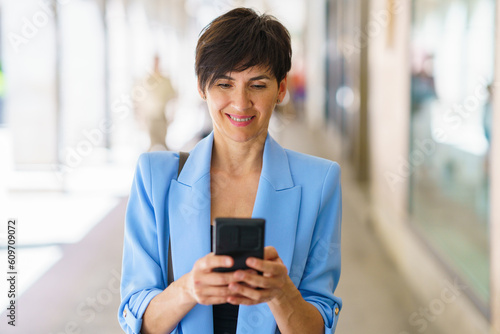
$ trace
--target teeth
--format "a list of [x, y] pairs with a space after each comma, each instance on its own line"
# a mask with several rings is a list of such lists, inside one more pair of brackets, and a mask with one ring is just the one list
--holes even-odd
[[252, 119], [252, 116], [251, 116], [247, 118], [236, 118], [230, 115], [229, 116], [230, 118], [235, 121], [240, 122], [244, 122], [248, 121]]

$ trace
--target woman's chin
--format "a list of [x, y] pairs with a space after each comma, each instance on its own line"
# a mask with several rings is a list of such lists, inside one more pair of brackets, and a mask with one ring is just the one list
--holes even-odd
[[246, 133], [242, 131], [240, 132], [234, 132], [229, 135], [230, 139], [235, 142], [240, 143], [246, 143], [254, 140], [262, 136], [262, 135], [268, 133], [264, 131], [247, 133]]

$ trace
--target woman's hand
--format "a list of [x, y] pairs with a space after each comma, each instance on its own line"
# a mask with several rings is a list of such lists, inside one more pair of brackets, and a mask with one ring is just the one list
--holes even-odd
[[239, 270], [233, 273], [233, 277], [228, 287], [232, 294], [227, 297], [227, 302], [233, 304], [253, 305], [278, 299], [283, 295], [285, 290], [290, 288], [293, 283], [288, 276], [286, 267], [283, 263], [274, 247], [269, 246], [264, 248], [264, 259], [248, 258], [246, 262], [247, 266], [263, 273], [263, 275], [258, 274], [252, 270]]
[[213, 272], [213, 268], [226, 267], [231, 267], [233, 264], [233, 259], [229, 256], [218, 256], [210, 253], [196, 261], [191, 271], [186, 276], [185, 284], [188, 293], [193, 300], [197, 303], [205, 305], [209, 305], [226, 303], [227, 298], [232, 295], [236, 294], [227, 287], [230, 283], [236, 281], [233, 277], [233, 272], [223, 273]]

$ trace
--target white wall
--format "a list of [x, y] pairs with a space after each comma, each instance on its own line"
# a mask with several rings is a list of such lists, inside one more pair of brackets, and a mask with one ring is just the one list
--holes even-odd
[[35, 0], [21, 2], [3, 1], [2, 6], [2, 37], [4, 45], [3, 51], [6, 87], [6, 98], [5, 109], [7, 126], [11, 129], [16, 129], [11, 132], [15, 162], [21, 164], [29, 163], [46, 164], [55, 163], [57, 155], [56, 135], [55, 92], [55, 38], [53, 20], [44, 8]]
[[[418, 330], [423, 329], [425, 325], [441, 333], [488, 333], [489, 324], [464, 293], [460, 290], [451, 303], [443, 303], [442, 299], [447, 290], [447, 284], [453, 284], [453, 278], [449, 277], [435, 258], [410, 228], [408, 212], [409, 163], [407, 158], [409, 154], [410, 90], [410, 76], [409, 49], [411, 18], [411, 1], [395, 0], [396, 8], [394, 15], [394, 38], [392, 46], [387, 41], [389, 25], [385, 20], [380, 20], [387, 9], [388, 0], [371, 0], [370, 23], [372, 28], [369, 40], [369, 136], [371, 169], [370, 173], [372, 206], [376, 229], [393, 260], [415, 290], [422, 308], [430, 310], [429, 318], [419, 314], [420, 309], [408, 315], [408, 324]], [[437, 307], [444, 304], [444, 311]]]

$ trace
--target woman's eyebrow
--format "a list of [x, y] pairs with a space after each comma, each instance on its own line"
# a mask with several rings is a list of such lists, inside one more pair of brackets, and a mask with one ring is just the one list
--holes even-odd
[[271, 78], [267, 75], [261, 75], [256, 77], [250, 78], [249, 82], [250, 81], [262, 80], [265, 79], [270, 80]]
[[[271, 78], [267, 75], [258, 75], [260, 76], [253, 77], [249, 79], [249, 81], [266, 80], [264, 79], [271, 80]], [[227, 75], [222, 75], [217, 78], [218, 80], [223, 79], [230, 80], [234, 81], [235, 79]]]
[[231, 77], [226, 75], [221, 75], [217, 77], [217, 80], [224, 79], [229, 80], [233, 80], [234, 82], [234, 78]]

